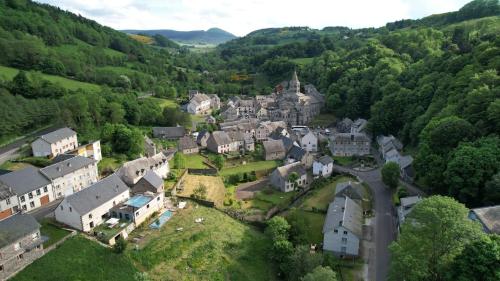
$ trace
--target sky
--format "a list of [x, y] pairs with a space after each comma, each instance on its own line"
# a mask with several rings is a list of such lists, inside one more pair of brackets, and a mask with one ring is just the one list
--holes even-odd
[[353, 28], [374, 27], [379, 27], [396, 20], [405, 19], [418, 19], [429, 15], [457, 10], [471, 0], [305, 0], [299, 1], [293, 0], [143, 0], [38, 0], [38, 2], [48, 3], [97, 21], [101, 24], [117, 29], [164, 29], [187, 30], [204, 30], [214, 27], [221, 28], [238, 36], [243, 36], [254, 30], [272, 27], [297, 26], [307, 26], [320, 29], [326, 26], [345, 26]]

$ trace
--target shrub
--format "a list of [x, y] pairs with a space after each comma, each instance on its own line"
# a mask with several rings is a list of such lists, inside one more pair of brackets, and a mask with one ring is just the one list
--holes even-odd
[[113, 250], [114, 252], [119, 254], [124, 252], [127, 246], [127, 241], [121, 237], [119, 237], [116, 242], [114, 246], [113, 245]]

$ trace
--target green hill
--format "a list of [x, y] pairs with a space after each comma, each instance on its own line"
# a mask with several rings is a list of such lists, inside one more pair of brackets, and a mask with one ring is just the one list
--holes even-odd
[[143, 34], [151, 36], [160, 35], [170, 39], [177, 42], [185, 44], [200, 44], [207, 45], [205, 44], [215, 45], [223, 43], [238, 37], [224, 30], [217, 28], [211, 28], [207, 30], [180, 31], [167, 29], [151, 30], [123, 30], [123, 32], [131, 34]]

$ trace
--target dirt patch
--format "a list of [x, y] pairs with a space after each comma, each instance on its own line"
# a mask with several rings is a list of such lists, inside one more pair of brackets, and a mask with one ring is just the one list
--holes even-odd
[[201, 186], [204, 186], [206, 189], [206, 200], [213, 202], [218, 206], [222, 206], [224, 198], [225, 192], [225, 188], [223, 182], [221, 178], [216, 176], [212, 176], [194, 175], [189, 174], [185, 176], [181, 185], [181, 190], [178, 190], [177, 194], [180, 196], [189, 197]]
[[269, 185], [269, 179], [266, 177], [256, 181], [240, 184], [236, 189], [235, 197], [240, 200], [250, 199], [254, 197], [255, 193], [263, 189]]

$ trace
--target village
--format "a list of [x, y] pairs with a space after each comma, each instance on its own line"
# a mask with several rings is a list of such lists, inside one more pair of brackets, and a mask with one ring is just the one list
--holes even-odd
[[[412, 209], [425, 195], [412, 189], [413, 172], [412, 157], [405, 154], [401, 142], [393, 136], [371, 136], [366, 120], [346, 118], [317, 125], [310, 125], [321, 113], [326, 100], [313, 85], [302, 86], [295, 71], [290, 81], [280, 83], [272, 94], [249, 97], [235, 96], [224, 102], [215, 95], [194, 90], [189, 92], [189, 103], [182, 108], [202, 121], [195, 127], [153, 127], [150, 133], [144, 136], [144, 156], [124, 162], [112, 170], [99, 168], [103, 158], [99, 139], [83, 145], [78, 142], [78, 133], [69, 128], [62, 128], [40, 136], [31, 143], [31, 156], [50, 160], [49, 164], [41, 168], [29, 165], [10, 171], [2, 170], [0, 177], [0, 228], [2, 232], [0, 250], [0, 279], [7, 279], [51, 250], [69, 236], [78, 233], [107, 247], [128, 242], [138, 251], [148, 245], [148, 236], [169, 227], [169, 221], [193, 208], [213, 208], [231, 217], [249, 224], [261, 225], [274, 216], [283, 216], [296, 224], [313, 251], [324, 251], [351, 262], [347, 275], [365, 276], [374, 264], [370, 262], [377, 243], [373, 237], [376, 226], [373, 187], [363, 178], [362, 173], [379, 172], [380, 166], [393, 161], [399, 165], [400, 184], [392, 195], [395, 221], [391, 222], [396, 230]], [[483, 209], [471, 210], [471, 217], [482, 222], [486, 229], [489, 225], [488, 211]], [[201, 216], [192, 218], [195, 224], [218, 224], [206, 217]], [[189, 228], [176, 225], [172, 232], [188, 232]]]

